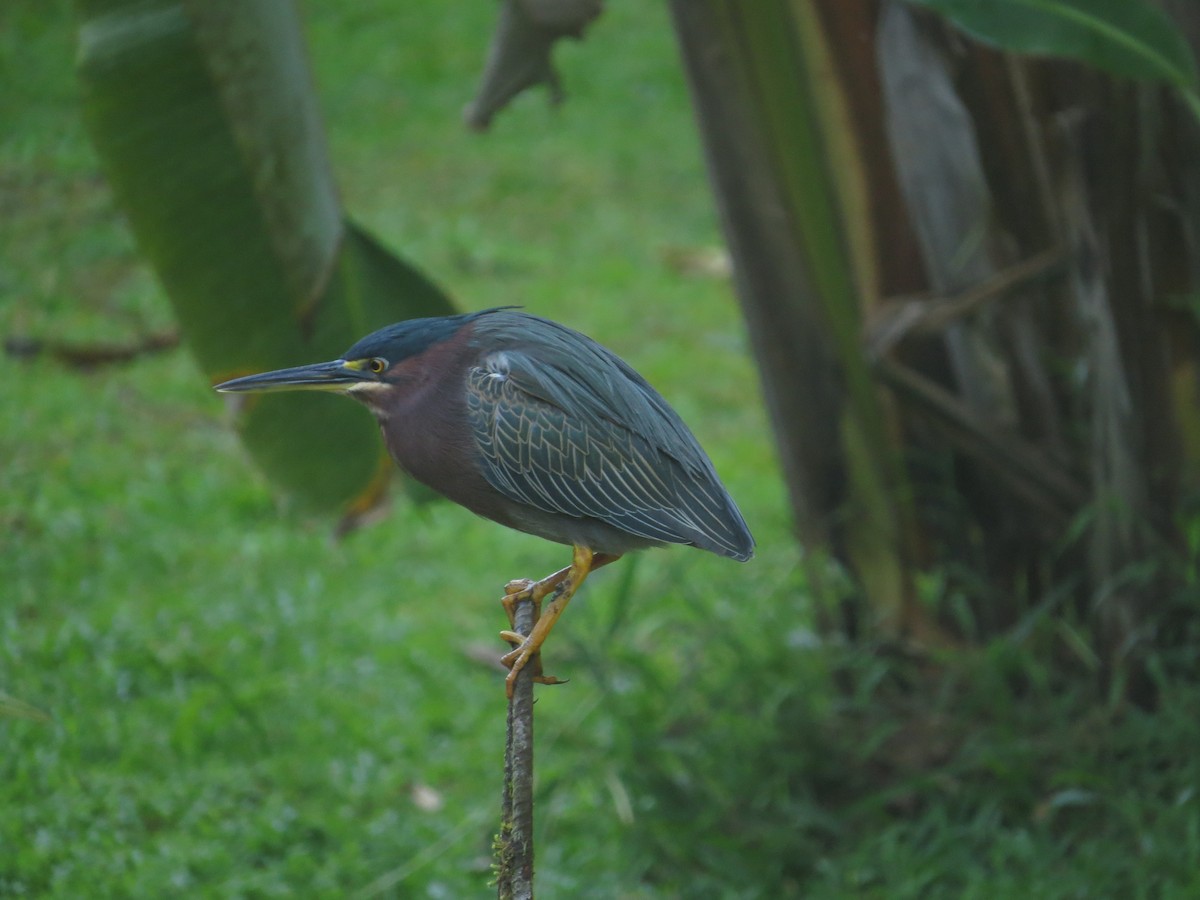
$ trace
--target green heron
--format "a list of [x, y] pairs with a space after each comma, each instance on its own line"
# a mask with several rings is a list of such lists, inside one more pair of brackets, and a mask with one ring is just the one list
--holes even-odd
[[[745, 522], [695, 437], [661, 396], [627, 363], [588, 337], [557, 323], [505, 307], [460, 315], [409, 320], [383, 328], [357, 342], [338, 360], [242, 377], [216, 386], [222, 392], [326, 390], [343, 392], [363, 403], [376, 417], [390, 456], [413, 478], [473, 512], [514, 529], [573, 546], [573, 564], [539, 581], [521, 580], [506, 584], [504, 603], [511, 623], [517, 602], [533, 600], [537, 617], [532, 633], [501, 632], [515, 649], [503, 657], [510, 697], [517, 674], [534, 658], [568, 602], [590, 572], [636, 549], [682, 543], [744, 562], [753, 555], [754, 542]], [[541, 683], [559, 683], [541, 672], [540, 661], [530, 670]], [[544, 612], [541, 602], [554, 593]]]

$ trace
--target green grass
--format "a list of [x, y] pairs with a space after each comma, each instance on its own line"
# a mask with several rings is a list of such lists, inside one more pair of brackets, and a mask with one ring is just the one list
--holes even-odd
[[[365, 2], [304, 5], [339, 183], [353, 216], [450, 288], [465, 309], [512, 302], [570, 323], [618, 350], [654, 381], [694, 427], [755, 530], [760, 555], [746, 567], [685, 549], [644, 554], [596, 575], [559, 625], [546, 664], [571, 684], [540, 691], [538, 707], [538, 881], [543, 897], [1188, 897], [1200, 890], [1200, 765], [1196, 686], [1169, 681], [1157, 713], [1098, 708], [1088, 692], [1011, 647], [928, 666], [817, 642], [755, 377], [728, 282], [684, 275], [668, 263], [676, 251], [716, 247], [719, 237], [664, 9], [614, 3], [584, 43], [559, 48], [569, 103], [551, 111], [540, 93], [523, 98], [482, 137], [459, 124], [484, 55], [493, 5]], [[485, 661], [500, 652], [498, 590], [509, 577], [543, 574], [565, 563], [563, 549], [500, 529], [445, 504], [415, 507], [399, 495], [384, 522], [343, 539], [273, 496], [238, 445], [223, 405], [182, 350], [92, 372], [0, 354], [0, 691], [49, 717], [0, 716], [0, 897], [487, 896], [489, 850], [499, 811], [504, 705], [500, 673]], [[170, 309], [138, 259], [77, 120], [69, 13], [60, 1], [8, 0], [0, 23], [0, 336], [127, 341], [171, 326]]]

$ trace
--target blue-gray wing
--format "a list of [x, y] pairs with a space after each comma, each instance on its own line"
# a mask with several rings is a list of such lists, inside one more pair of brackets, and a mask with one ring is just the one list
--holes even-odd
[[589, 340], [588, 353], [599, 353], [580, 376], [578, 365], [566, 366], [515, 349], [491, 353], [467, 374], [468, 413], [488, 482], [508, 498], [547, 512], [597, 519], [647, 540], [689, 544], [740, 560], [751, 557], [754, 543], [742, 518], [695, 439], [662, 398], [627, 365]]

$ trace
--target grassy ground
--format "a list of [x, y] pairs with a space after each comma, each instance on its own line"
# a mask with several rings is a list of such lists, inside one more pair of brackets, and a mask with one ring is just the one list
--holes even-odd
[[[573, 324], [619, 350], [661, 388], [699, 433], [759, 538], [760, 555], [745, 567], [689, 550], [646, 554], [596, 576], [557, 630], [548, 665], [572, 684], [539, 694], [538, 881], [544, 897], [942, 897], [1195, 896], [1200, 890], [1198, 691], [1172, 683], [1157, 714], [1097, 707], [1079, 690], [1007, 648], [937, 670], [816, 643], [754, 376], [727, 282], [682, 273], [672, 260], [719, 242], [664, 9], [614, 3], [586, 42], [559, 51], [570, 100], [555, 112], [537, 95], [523, 99], [481, 138], [458, 124], [485, 50], [492, 5], [366, 1], [354, 4], [305, 3], [314, 64], [346, 206], [378, 235], [439, 278], [467, 309], [512, 302]], [[223, 407], [182, 350], [88, 371], [0, 354], [0, 686], [9, 710], [50, 717], [0, 716], [0, 896], [485, 896], [499, 798], [504, 706], [499, 674], [485, 660], [499, 652], [499, 585], [564, 564], [562, 549], [502, 530], [445, 504], [416, 508], [399, 498], [384, 523], [335, 542], [328, 521], [306, 519], [277, 500], [240, 450]], [[76, 115], [69, 13], [62, 2], [11, 0], [0, 8], [0, 326], [3, 336], [128, 341], [170, 327], [170, 313], [116, 214]]]

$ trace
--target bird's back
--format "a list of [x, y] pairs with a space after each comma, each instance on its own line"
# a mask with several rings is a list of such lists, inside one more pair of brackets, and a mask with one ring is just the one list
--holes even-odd
[[564, 519], [597, 520], [648, 543], [684, 543], [743, 561], [753, 555], [753, 539], [742, 517], [695, 437], [670, 406], [631, 366], [590, 338], [555, 322], [512, 310], [499, 310], [472, 319], [470, 342], [478, 348], [478, 358], [467, 379], [468, 410], [488, 482], [511, 500]]

